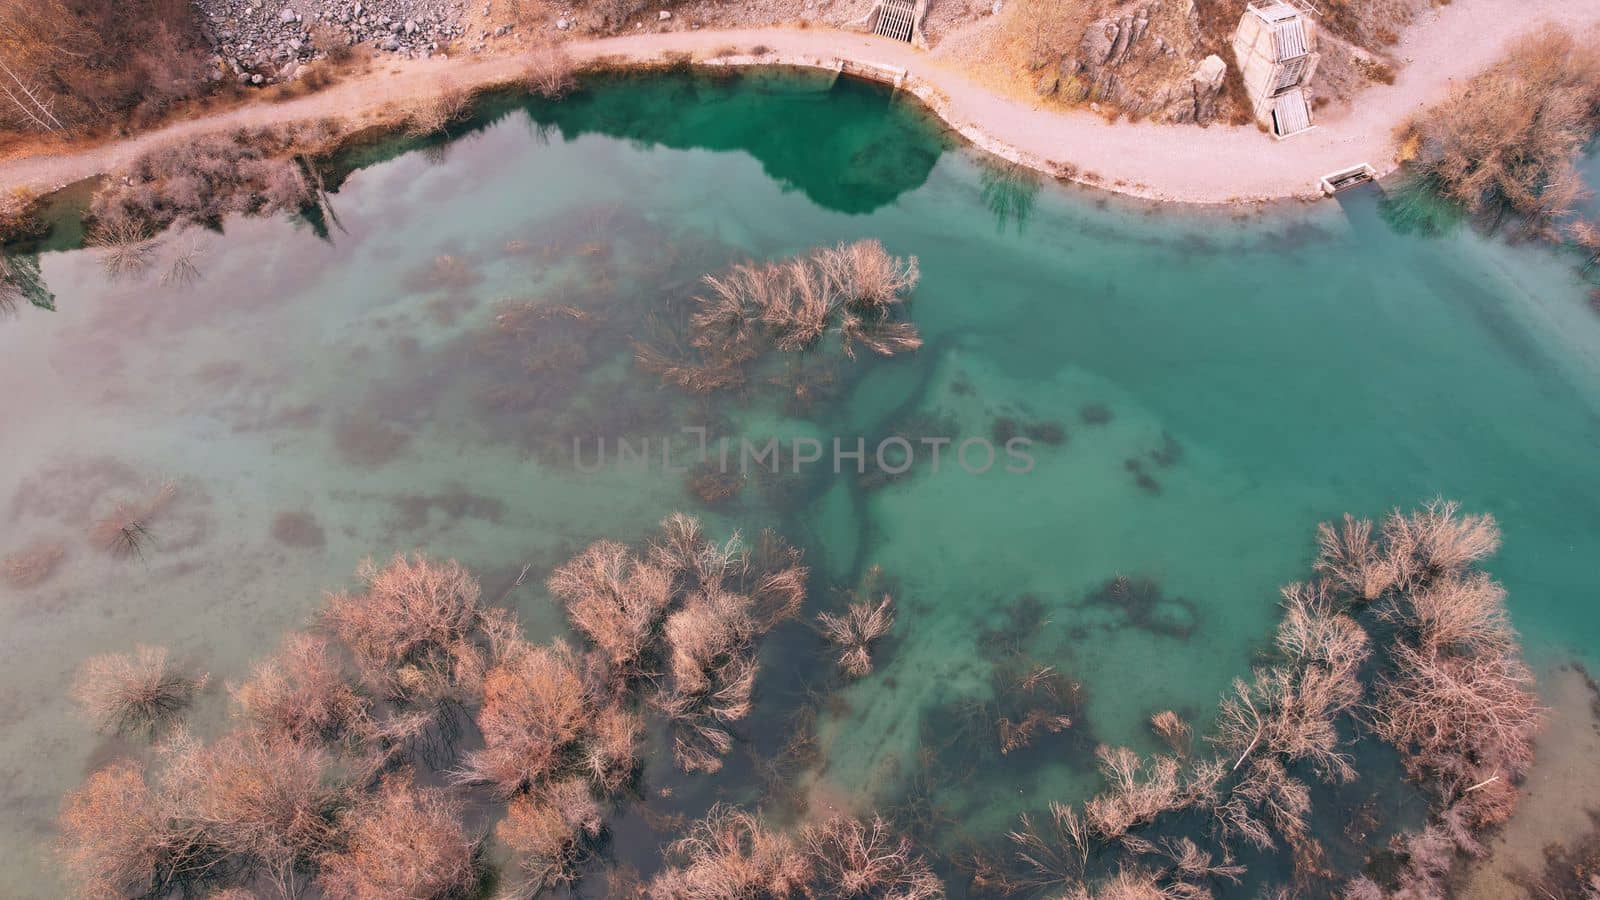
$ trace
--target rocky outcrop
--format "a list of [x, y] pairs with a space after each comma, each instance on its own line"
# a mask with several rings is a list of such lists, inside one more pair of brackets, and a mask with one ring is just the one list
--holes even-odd
[[411, 56], [429, 56], [451, 41], [468, 37], [463, 21], [467, 0], [254, 0], [194, 0], [203, 17], [206, 33], [216, 53], [219, 74], [225, 71], [243, 82], [258, 84], [293, 78], [302, 64], [325, 54], [332, 45], [366, 44], [383, 51]]
[[1042, 93], [1060, 91], [1064, 99], [1109, 104], [1132, 117], [1162, 122], [1206, 124], [1215, 118], [1226, 71], [1226, 63], [1213, 53], [1198, 59], [1198, 20], [1191, 2], [1184, 0], [1156, 0], [1152, 2], [1124, 4], [1088, 25], [1075, 50], [1062, 56], [1055, 73], [1044, 72], [1036, 87]]

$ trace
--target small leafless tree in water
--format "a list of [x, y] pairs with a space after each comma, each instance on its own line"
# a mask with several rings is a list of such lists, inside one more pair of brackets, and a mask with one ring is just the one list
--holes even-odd
[[80, 667], [71, 692], [87, 716], [103, 731], [114, 734], [152, 737], [176, 722], [206, 681], [206, 675], [191, 676], [170, 665], [166, 648], [141, 646], [132, 653], [115, 653], [92, 657]]

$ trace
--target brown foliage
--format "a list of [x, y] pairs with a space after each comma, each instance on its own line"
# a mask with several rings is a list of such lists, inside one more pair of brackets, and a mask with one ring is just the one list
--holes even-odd
[[525, 56], [522, 80], [525, 87], [531, 92], [547, 99], [558, 99], [576, 88], [577, 82], [574, 73], [576, 66], [570, 55], [560, 46], [548, 42], [531, 49]]
[[174, 850], [164, 839], [164, 827], [140, 764], [124, 759], [94, 773], [83, 786], [66, 797], [59, 819], [59, 851], [67, 874], [81, 896], [95, 900], [109, 900], [150, 894], [155, 886], [170, 882]]
[[602, 811], [581, 780], [569, 779], [553, 784], [536, 794], [520, 796], [509, 805], [506, 817], [495, 827], [498, 838], [514, 852], [521, 882], [515, 896], [532, 896], [548, 889], [572, 883], [576, 876], [576, 867], [581, 860], [586, 842], [599, 836], [602, 829]]
[[736, 264], [723, 274], [704, 276], [710, 295], [697, 298], [697, 308], [689, 322], [689, 354], [674, 354], [641, 344], [638, 348], [638, 363], [672, 383], [695, 392], [707, 392], [744, 383], [744, 369], [771, 347], [785, 353], [809, 349], [830, 328], [838, 332], [844, 352], [853, 358], [857, 344], [883, 356], [916, 349], [922, 344], [913, 325], [898, 318], [898, 310], [921, 276], [916, 257], [891, 257], [876, 239], [817, 249], [806, 255], [776, 262]]
[[1533, 229], [1560, 217], [1581, 194], [1581, 180], [1574, 166], [1580, 151], [1600, 124], [1600, 53], [1589, 39], [1576, 39], [1561, 29], [1546, 27], [1515, 42], [1504, 58], [1440, 104], [1418, 115], [1403, 127], [1405, 136], [1417, 142], [1419, 153], [1414, 165], [1444, 196], [1493, 223], [1509, 214], [1521, 218]]
[[476, 858], [478, 839], [468, 833], [462, 821], [463, 804], [438, 789], [413, 786], [409, 772], [387, 776], [375, 794], [339, 814], [341, 848], [321, 856], [318, 883], [328, 898], [346, 900], [386, 900], [397, 897], [440, 899], [469, 896], [478, 881]]
[[315, 635], [299, 633], [287, 636], [279, 652], [256, 666], [249, 680], [228, 689], [238, 708], [237, 715], [251, 727], [268, 736], [280, 736], [297, 741], [329, 741], [351, 736], [365, 724], [368, 714], [368, 704], [346, 681], [327, 639]]
[[411, 135], [420, 137], [441, 133], [451, 125], [466, 117], [470, 110], [471, 95], [456, 84], [446, 83], [435, 93], [416, 102], [407, 112], [406, 129]]
[[580, 741], [593, 714], [591, 697], [579, 673], [576, 659], [570, 648], [559, 642], [549, 648], [525, 645], [510, 654], [483, 677], [483, 703], [477, 719], [486, 746], [467, 755], [458, 779], [469, 783], [489, 783], [500, 796], [510, 796], [539, 786], [580, 755]]
[[81, 666], [72, 687], [72, 695], [95, 725], [108, 733], [152, 737], [175, 723], [206, 680], [206, 676], [191, 677], [169, 666], [166, 648], [141, 646], [132, 654], [118, 653], [92, 657]]
[[208, 843], [248, 868], [263, 873], [283, 895], [293, 896], [299, 879], [330, 846], [334, 836], [333, 813], [341, 805], [343, 793], [336, 783], [332, 759], [320, 748], [286, 739], [234, 732], [208, 745], [183, 739], [168, 751], [168, 764], [162, 780], [166, 801], [187, 827], [199, 829]]
[[325, 619], [334, 632], [353, 652], [364, 679], [391, 698], [415, 701], [447, 699], [475, 692], [486, 662], [479, 638], [487, 621], [477, 581], [455, 560], [439, 563], [417, 554], [410, 558], [398, 555], [380, 570], [371, 560], [364, 561], [356, 573], [367, 584], [365, 593], [329, 595]]
[[826, 638], [840, 649], [839, 664], [848, 676], [863, 677], [872, 671], [871, 645], [885, 635], [894, 624], [893, 598], [885, 593], [875, 606], [869, 599], [851, 604], [843, 617], [827, 613], [819, 613], [817, 620]]
[[872, 897], [900, 900], [932, 900], [944, 897], [944, 886], [907, 838], [893, 834], [884, 819], [874, 815], [869, 823], [839, 815], [805, 829], [802, 838], [819, 896], [845, 898]]
[[32, 587], [42, 583], [54, 575], [65, 555], [65, 545], [58, 541], [39, 539], [0, 560], [0, 571], [11, 588], [22, 589]]
[[314, 186], [295, 155], [304, 152], [319, 152], [332, 144], [338, 126], [321, 124], [296, 128], [242, 129], [227, 135], [215, 134], [164, 145], [144, 154], [116, 179], [108, 179], [91, 203], [91, 214], [99, 229], [117, 235], [116, 246], [133, 246], [122, 232], [130, 230], [148, 240], [157, 230], [175, 221], [213, 223], [232, 213], [259, 214], [294, 211], [315, 198]]
[[667, 846], [666, 855], [671, 864], [649, 883], [648, 894], [654, 900], [717, 900], [752, 897], [783, 898], [802, 896], [813, 872], [806, 854], [786, 835], [768, 830], [757, 817], [743, 810], [718, 804], [692, 826], [688, 834]]
[[651, 562], [636, 560], [624, 545], [611, 541], [599, 541], [554, 571], [547, 584], [551, 593], [564, 604], [573, 624], [604, 653], [615, 677], [630, 678], [641, 674], [639, 667], [672, 599], [673, 578], [671, 572]]
[[116, 500], [110, 512], [93, 523], [89, 531], [90, 540], [117, 556], [142, 558], [144, 549], [152, 538], [148, 526], [153, 519], [169, 506], [176, 495], [177, 488], [175, 482], [165, 482], [148, 498]]
[[[119, 114], [132, 113], [136, 122], [152, 118], [174, 102], [195, 95], [205, 83], [204, 47], [196, 8], [184, 0], [11, 0], [0, 6], [0, 82], [0, 126], [36, 130], [103, 124]], [[46, 111], [30, 105], [22, 94], [24, 87], [34, 94]]]

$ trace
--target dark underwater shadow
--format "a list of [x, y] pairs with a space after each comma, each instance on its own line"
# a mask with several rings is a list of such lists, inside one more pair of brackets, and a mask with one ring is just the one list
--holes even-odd
[[856, 215], [874, 211], [923, 184], [943, 151], [950, 146], [941, 126], [917, 105], [897, 101], [889, 89], [873, 83], [804, 70], [776, 69], [755, 72], [607, 74], [585, 79], [582, 91], [556, 102], [532, 101], [526, 107], [534, 122], [570, 141], [591, 133], [677, 149], [705, 149], [722, 152], [743, 151], [758, 160], [769, 177], [825, 208]]

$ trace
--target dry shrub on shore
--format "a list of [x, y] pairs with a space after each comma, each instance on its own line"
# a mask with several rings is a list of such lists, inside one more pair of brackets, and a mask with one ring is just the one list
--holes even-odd
[[525, 54], [522, 76], [522, 83], [528, 91], [546, 99], [559, 99], [578, 87], [575, 75], [576, 64], [564, 48], [552, 43], [542, 43]]
[[863, 677], [872, 671], [871, 645], [888, 633], [894, 623], [893, 598], [886, 593], [875, 606], [869, 599], [851, 604], [843, 617], [824, 612], [818, 614], [817, 621], [825, 637], [839, 648], [839, 665], [850, 677]]
[[445, 83], [434, 93], [414, 103], [406, 112], [406, 131], [417, 138], [441, 133], [467, 116], [471, 105], [471, 94], [455, 83]]
[[59, 541], [39, 539], [0, 560], [0, 570], [7, 584], [16, 589], [30, 588], [43, 583], [55, 574], [66, 553], [65, 545]]
[[133, 654], [117, 653], [92, 657], [81, 666], [70, 691], [86, 715], [99, 729], [112, 734], [152, 737], [175, 723], [207, 680], [206, 676], [191, 677], [169, 664], [167, 649], [140, 645]]
[[146, 222], [123, 216], [118, 216], [99, 223], [89, 235], [88, 243], [101, 251], [101, 263], [108, 276], [115, 279], [140, 275], [149, 267], [161, 242], [154, 238], [154, 230]]
[[1575, 165], [1581, 150], [1600, 125], [1600, 53], [1590, 36], [1579, 39], [1560, 29], [1545, 28], [1514, 43], [1505, 57], [1442, 103], [1414, 117], [1402, 127], [1402, 139], [1417, 146], [1412, 166], [1446, 197], [1493, 226], [1512, 216], [1534, 231], [1543, 228], [1567, 211], [1581, 194], [1582, 184]]
[[465, 805], [439, 789], [414, 786], [410, 773], [402, 772], [386, 777], [376, 793], [340, 813], [340, 849], [320, 856], [318, 884], [326, 896], [335, 900], [386, 900], [399, 897], [440, 899], [469, 897], [480, 879], [477, 862], [478, 838], [469, 833], [461, 820]]
[[698, 305], [689, 322], [688, 353], [669, 352], [640, 343], [637, 347], [638, 363], [668, 382], [693, 392], [707, 392], [743, 384], [746, 369], [770, 347], [782, 352], [804, 352], [831, 329], [839, 334], [843, 351], [853, 358], [857, 344], [883, 356], [917, 349], [922, 344], [914, 325], [900, 318], [901, 307], [921, 276], [916, 257], [892, 257], [877, 240], [870, 239], [818, 249], [784, 261], [736, 264], [725, 273], [703, 278], [710, 295], [696, 298]]
[[89, 210], [98, 230], [142, 229], [147, 237], [174, 222], [215, 223], [230, 213], [263, 214], [298, 210], [316, 199], [314, 180], [301, 158], [327, 152], [337, 138], [341, 127], [331, 121], [306, 126], [236, 130], [232, 133], [207, 135], [158, 147], [136, 160], [119, 178], [110, 179], [94, 197]]

